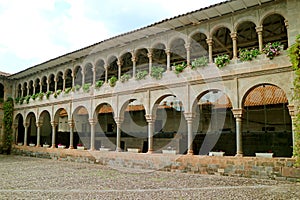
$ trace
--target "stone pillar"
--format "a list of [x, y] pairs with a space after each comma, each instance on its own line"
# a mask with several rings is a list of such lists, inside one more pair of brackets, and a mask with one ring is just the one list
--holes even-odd
[[231, 33], [230, 35], [232, 39], [233, 45], [233, 59], [237, 59], [238, 58], [237, 53], [237, 33], [235, 32]]
[[57, 122], [53, 121], [51, 122], [52, 130], [52, 144], [51, 148], [56, 148], [55, 140], [56, 138], [55, 139], [56, 134], [56, 130]]
[[66, 82], [65, 84], [66, 79], [64, 75], [63, 77], [63, 92], [65, 89]]
[[94, 118], [90, 118], [92, 119], [89, 119], [89, 121], [91, 128], [91, 137], [90, 146], [90, 150], [94, 151], [95, 149], [95, 128], [96, 120]]
[[27, 146], [27, 141], [28, 137], [27, 139], [28, 135], [28, 131], [29, 123], [25, 122], [24, 125], [25, 130], [24, 137], [24, 146]]
[[38, 147], [42, 146], [40, 144], [40, 132], [42, 124], [42, 122], [36, 122], [37, 130], [37, 142], [36, 146]]
[[263, 35], [262, 37], [263, 26], [258, 26], [257, 28], [256, 26], [256, 31], [258, 35], [259, 49], [259, 51], [262, 51], [263, 49]]
[[104, 67], [105, 71], [105, 83], [109, 82], [108, 81], [108, 70], [109, 66], [106, 66]]
[[85, 68], [82, 68], [81, 73], [82, 77], [81, 75], [82, 79], [82, 87], [85, 83]]
[[232, 109], [232, 111], [236, 121], [236, 141], [237, 149], [236, 156], [243, 156], [242, 139], [242, 121], [243, 109], [239, 108], [237, 109]]
[[206, 39], [206, 41], [208, 45], [208, 49], [209, 53], [208, 51], [209, 57], [209, 63], [213, 63], [213, 57], [212, 53], [213, 55], [212, 49], [213, 41], [210, 37], [210, 39]]
[[134, 55], [131, 60], [132, 60], [133, 64], [133, 68], [132, 77], [135, 78], [136, 70], [136, 65], [137, 59]]
[[115, 120], [117, 127], [117, 131], [116, 146], [116, 150], [117, 152], [121, 152], [122, 151], [121, 146], [121, 125], [123, 121], [123, 118], [119, 117], [116, 117]]
[[74, 143], [73, 145], [74, 139], [74, 121], [72, 120], [68, 120], [68, 124], [70, 128], [70, 142], [69, 149], [74, 149]]
[[21, 97], [24, 97], [24, 89], [25, 88], [21, 87]]
[[292, 143], [293, 149], [294, 151], [295, 143], [296, 143], [295, 138], [295, 133], [296, 129], [295, 125], [296, 117], [298, 110], [297, 112], [296, 106], [292, 105], [288, 105], [289, 113], [291, 117], [292, 123]]
[[189, 112], [191, 113], [184, 113], [185, 119], [186, 117], [188, 132], [188, 144], [187, 148], [188, 148], [187, 154], [189, 155], [193, 155], [193, 138], [194, 140], [193, 133], [193, 121], [195, 117], [195, 113]]
[[92, 83], [95, 88], [96, 80], [96, 68], [93, 64], [92, 72], [93, 70], [93, 79]]
[[146, 114], [145, 117], [148, 123], [148, 152], [146, 153], [153, 153], [153, 140], [154, 130], [155, 116], [148, 114]]
[[171, 67], [170, 62], [171, 53], [170, 49], [166, 49], [165, 51], [167, 56], [167, 71], [168, 71], [172, 70], [169, 68]]
[[59, 81], [55, 78], [54, 80], [55, 84], [54, 92], [58, 91], [57, 90], [57, 81]]
[[35, 84], [32, 85], [33, 89], [33, 94], [35, 94]]
[[150, 52], [147, 54], [149, 61], [149, 74], [151, 74], [152, 64], [153, 61], [152, 60], [153, 56], [152, 51], [152, 49], [147, 50]]
[[47, 92], [48, 92], [50, 87], [48, 78], [46, 82], [47, 84]]
[[17, 144], [18, 138], [18, 123], [14, 123], [13, 126], [13, 131], [14, 129], [13, 136], [13, 144]]
[[191, 64], [190, 59], [190, 43], [187, 43], [185, 46], [186, 50], [186, 54], [187, 58], [186, 57], [187, 62], [187, 66], [190, 67], [190, 62]]
[[75, 85], [75, 76], [72, 71], [72, 87], [76, 86]]
[[[290, 36], [289, 25], [288, 20], [283, 21], [285, 22], [285, 24], [287, 31], [287, 37], [290, 38]], [[292, 46], [291, 45], [290, 40], [288, 40], [288, 47]]]
[[122, 64], [122, 60], [119, 58], [117, 62], [118, 68], [118, 80], [120, 80], [121, 76], [121, 70]]

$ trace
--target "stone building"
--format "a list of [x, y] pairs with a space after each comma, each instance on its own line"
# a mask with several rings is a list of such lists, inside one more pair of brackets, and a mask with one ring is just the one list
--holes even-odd
[[[9, 95], [15, 99], [14, 124], [14, 144], [26, 146], [30, 144], [36, 149], [46, 143], [55, 148], [61, 143], [70, 149], [76, 148], [79, 143], [91, 150], [98, 150], [103, 147], [125, 152], [128, 148], [139, 148], [143, 152], [160, 152], [164, 149], [172, 148], [181, 154], [207, 154], [211, 151], [224, 151], [226, 155], [254, 156], [256, 152], [273, 152], [276, 157], [292, 157], [294, 107], [292, 97], [294, 76], [286, 50], [292, 44], [300, 30], [300, 15], [298, 11], [300, 4], [299, 0], [230, 0], [218, 4], [161, 21], [137, 30], [122, 34], [58, 57], [11, 75], [1, 73], [0, 98], [5, 100]], [[259, 55], [251, 61], [241, 61], [240, 56], [243, 49], [256, 49], [262, 51], [266, 43], [282, 43], [280, 54], [271, 59], [264, 54]], [[227, 54], [231, 61], [224, 67], [216, 67], [217, 57]], [[205, 64], [207, 59], [207, 66], [195, 67], [195, 61]], [[182, 64], [185, 68], [181, 73], [175, 69]], [[162, 77], [154, 77], [163, 68]], [[117, 77], [117, 82], [112, 81]]]

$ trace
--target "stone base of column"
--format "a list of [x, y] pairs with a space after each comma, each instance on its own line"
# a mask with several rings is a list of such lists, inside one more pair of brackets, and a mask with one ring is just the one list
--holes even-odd
[[147, 153], [148, 154], [152, 154], [154, 151], [151, 149], [149, 149]]
[[115, 151], [118, 152], [122, 152], [122, 149], [117, 147]]
[[41, 145], [36, 145], [36, 147], [41, 147]]
[[69, 149], [74, 149], [74, 147], [73, 146], [69, 146]]
[[55, 144], [52, 144], [51, 148], [56, 148]]
[[242, 153], [238, 153], [234, 156], [237, 157], [243, 157], [243, 154]]
[[194, 155], [193, 150], [188, 150], [187, 155]]
[[95, 151], [95, 148], [91, 148], [91, 149], [88, 150], [90, 151]]

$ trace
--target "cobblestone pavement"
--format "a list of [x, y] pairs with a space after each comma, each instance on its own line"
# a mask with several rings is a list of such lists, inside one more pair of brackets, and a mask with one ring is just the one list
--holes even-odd
[[240, 199], [300, 199], [300, 183], [294, 183], [285, 181], [265, 180], [218, 176], [154, 171], [139, 171], [111, 168], [95, 164], [80, 163], [16, 156], [8, 156], [0, 155], [0, 199], [73, 199], [141, 199], [146, 200], [165, 199]]

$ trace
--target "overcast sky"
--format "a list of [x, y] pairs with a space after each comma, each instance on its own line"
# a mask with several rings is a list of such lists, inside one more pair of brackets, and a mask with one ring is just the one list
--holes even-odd
[[215, 4], [226, 0], [23, 0], [0, 0], [0, 71], [11, 73], [15, 73], [48, 60], [93, 44], [117, 35], [143, 27], [159, 21]]

